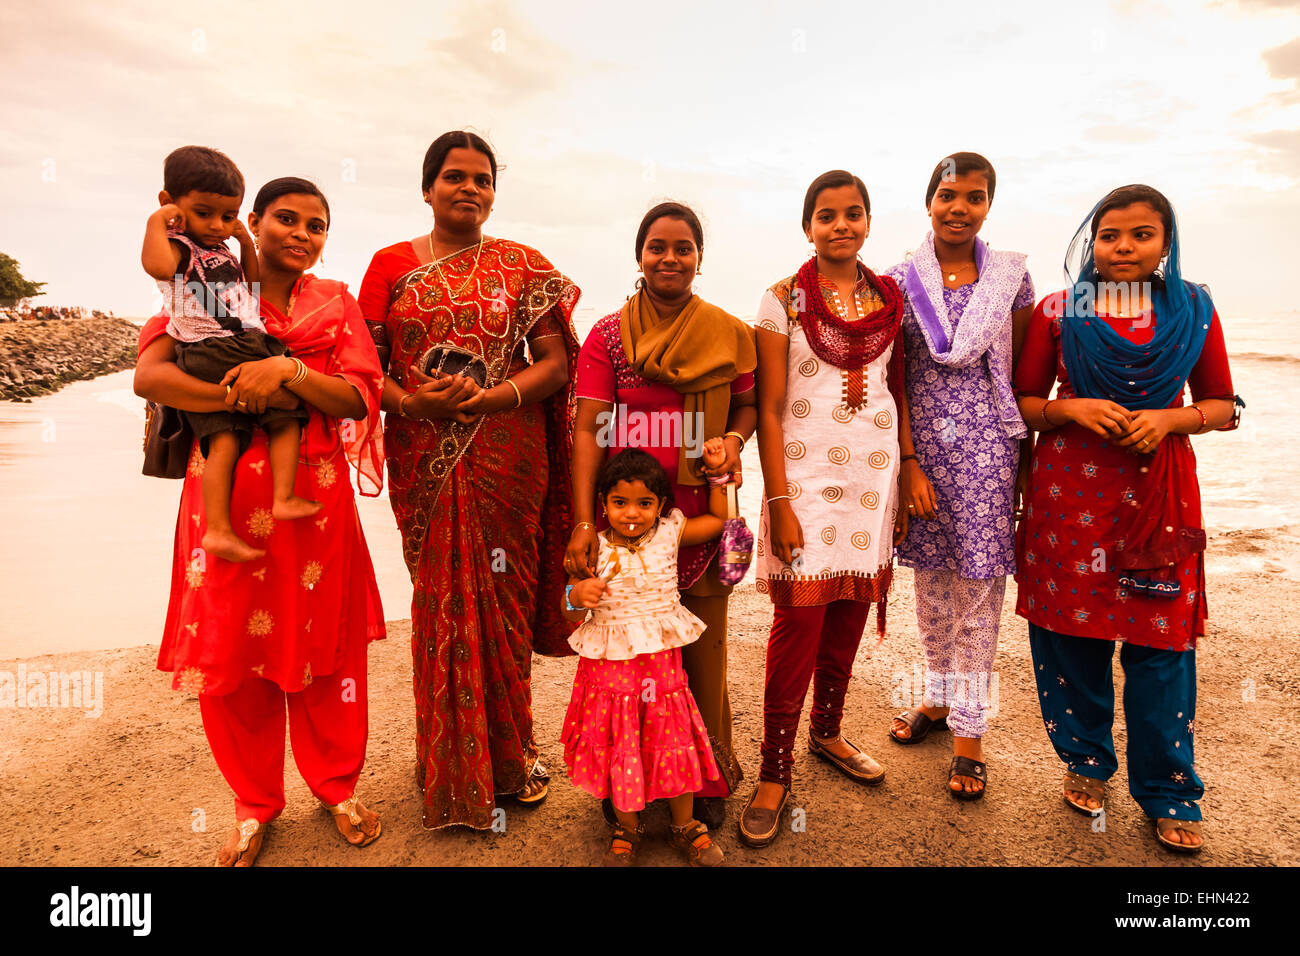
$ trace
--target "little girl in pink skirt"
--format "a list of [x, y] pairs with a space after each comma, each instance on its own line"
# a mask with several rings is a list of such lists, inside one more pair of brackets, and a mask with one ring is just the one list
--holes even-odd
[[[693, 866], [718, 866], [724, 857], [703, 824], [692, 818], [694, 793], [719, 776], [706, 729], [683, 670], [680, 647], [698, 640], [706, 625], [679, 603], [677, 549], [720, 537], [726, 513], [725, 480], [710, 479], [709, 513], [689, 519], [671, 505], [671, 486], [661, 465], [645, 451], [628, 448], [606, 461], [597, 479], [597, 491], [611, 526], [601, 534], [597, 576], [570, 579], [565, 598], [565, 615], [582, 622], [569, 639], [580, 658], [562, 735], [566, 765], [572, 782], [598, 798], [611, 798], [618, 820], [605, 859], [605, 865], [632, 866], [645, 829], [638, 816], [650, 801], [668, 799], [672, 820], [671, 838]], [[704, 464], [715, 469], [726, 459], [722, 440], [713, 438], [703, 446]]]

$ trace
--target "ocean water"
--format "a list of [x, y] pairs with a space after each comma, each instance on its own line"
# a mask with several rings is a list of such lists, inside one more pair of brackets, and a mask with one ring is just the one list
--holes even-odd
[[[0, 402], [0, 659], [158, 643], [166, 611], [172, 546], [180, 484], [140, 475], [143, 404], [131, 391], [131, 371], [79, 383], [26, 404]], [[1300, 495], [1300, 453], [1290, 431], [1291, 409], [1300, 395], [1300, 312], [1225, 321], [1235, 386], [1248, 404], [1240, 430], [1194, 438], [1209, 532], [1295, 524]], [[411, 588], [401, 556], [399, 536], [386, 497], [357, 500], [388, 619], [409, 617]], [[740, 493], [742, 512], [756, 531], [763, 484], [753, 441], [743, 457], [747, 482]], [[600, 316], [582, 309], [574, 319], [581, 337]]]

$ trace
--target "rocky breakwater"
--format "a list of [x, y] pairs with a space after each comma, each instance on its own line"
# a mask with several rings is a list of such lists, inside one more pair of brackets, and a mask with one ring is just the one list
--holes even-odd
[[139, 327], [123, 319], [106, 317], [43, 320], [28, 319], [21, 321], [0, 323], [0, 400], [21, 401], [57, 390], [68, 383], [131, 368], [135, 365]]

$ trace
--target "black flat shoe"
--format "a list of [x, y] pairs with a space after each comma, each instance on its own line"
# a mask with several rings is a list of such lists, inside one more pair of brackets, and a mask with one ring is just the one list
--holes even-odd
[[932, 730], [947, 730], [946, 716], [937, 719], [933, 719], [925, 715], [920, 708], [913, 708], [896, 715], [895, 719], [903, 722], [909, 728], [910, 736], [902, 737], [896, 735], [891, 723], [889, 735], [895, 742], [903, 745], [920, 744]]

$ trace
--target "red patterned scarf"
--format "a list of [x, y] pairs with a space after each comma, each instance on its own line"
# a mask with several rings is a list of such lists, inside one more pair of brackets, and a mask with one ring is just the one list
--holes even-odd
[[828, 308], [820, 284], [815, 255], [796, 274], [796, 284], [795, 300], [798, 311], [798, 317], [810, 346], [817, 357], [839, 368], [851, 370], [863, 368], [880, 356], [891, 345], [901, 326], [904, 298], [896, 283], [889, 277], [876, 275], [862, 264], [858, 266], [860, 275], [882, 300], [882, 307], [852, 323], [836, 315]]

